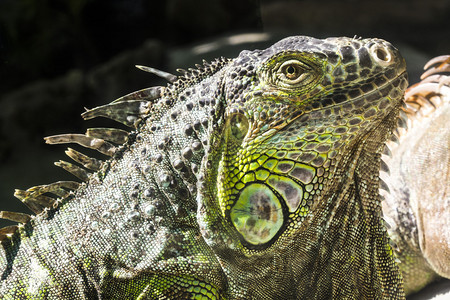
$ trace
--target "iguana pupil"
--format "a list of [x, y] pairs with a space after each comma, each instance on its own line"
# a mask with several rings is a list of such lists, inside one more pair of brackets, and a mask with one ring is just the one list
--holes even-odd
[[299, 76], [299, 73], [300, 71], [292, 65], [288, 65], [286, 69], [286, 76], [290, 79], [294, 79]]

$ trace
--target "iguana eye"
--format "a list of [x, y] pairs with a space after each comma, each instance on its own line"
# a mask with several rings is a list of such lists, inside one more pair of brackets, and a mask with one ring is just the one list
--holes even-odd
[[[278, 88], [292, 91], [293, 90], [299, 91], [311, 88], [313, 84], [317, 83], [320, 78], [319, 74], [320, 70], [314, 61], [304, 61], [293, 57], [290, 57], [281, 61], [269, 62], [268, 74], [270, 79], [270, 83]], [[279, 60], [279, 58], [275, 58], [275, 60]], [[270, 68], [271, 64], [273, 68]]]
[[293, 62], [286, 62], [286, 63], [282, 65], [282, 71], [283, 73], [288, 79], [293, 80], [294, 80], [300, 77], [300, 76], [303, 72], [299, 65]]
[[285, 62], [279, 67], [278, 78], [282, 81], [288, 84], [294, 85], [297, 84], [303, 80], [308, 76], [304, 67], [298, 60], [289, 60]]

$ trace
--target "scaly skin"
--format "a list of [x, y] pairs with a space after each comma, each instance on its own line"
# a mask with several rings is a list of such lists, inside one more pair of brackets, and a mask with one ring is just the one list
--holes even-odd
[[[401, 274], [396, 263], [381, 216], [378, 173], [384, 144], [395, 126], [407, 83], [404, 60], [392, 45], [379, 39], [360, 40], [345, 38], [316, 39], [307, 37], [290, 37], [265, 50], [244, 51], [235, 60], [220, 60], [190, 72], [155, 96], [150, 96], [150, 90], [136, 93], [110, 105], [86, 113], [85, 117], [106, 116], [137, 126], [123, 146], [114, 146], [101, 140], [77, 136], [52, 137], [47, 140], [52, 143], [73, 142], [84, 143], [114, 157], [98, 168], [95, 161], [72, 154], [97, 172], [89, 176], [83, 171], [65, 163], [60, 164], [88, 181], [67, 195], [63, 194], [69, 184], [41, 187], [16, 194], [29, 203], [53, 202], [41, 196], [47, 191], [64, 196], [3, 241], [0, 253], [1, 281], [0, 296], [5, 299], [281, 299], [404, 299]], [[104, 134], [106, 139], [119, 140], [120, 133]]]

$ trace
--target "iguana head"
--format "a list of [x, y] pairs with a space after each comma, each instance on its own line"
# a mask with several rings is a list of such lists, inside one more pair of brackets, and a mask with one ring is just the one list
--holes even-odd
[[[266, 254], [289, 243], [299, 243], [297, 233], [307, 229], [331, 201], [335, 201], [347, 185], [343, 177], [352, 180], [362, 144], [375, 142], [380, 148], [373, 148], [372, 155], [381, 149], [394, 123], [407, 85], [404, 60], [396, 49], [388, 42], [378, 39], [332, 38], [323, 40], [298, 36], [284, 39], [265, 50], [244, 51], [231, 64], [225, 74], [224, 83], [225, 106], [222, 126], [211, 143], [214, 149], [209, 156], [206, 180], [211, 189], [204, 190], [199, 209], [200, 224], [210, 245], [224, 251], [234, 251], [248, 257]], [[380, 136], [370, 138], [373, 132], [379, 131]]]

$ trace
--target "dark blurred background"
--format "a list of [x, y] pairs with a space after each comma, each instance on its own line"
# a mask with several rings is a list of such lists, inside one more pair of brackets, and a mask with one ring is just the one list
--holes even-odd
[[[450, 53], [450, 0], [383, 0], [373, 1], [351, 0], [306, 0], [292, 1], [254, 0], [177, 0], [155, 1], [133, 0], [0, 0], [0, 210], [27, 211], [26, 207], [12, 196], [14, 188], [26, 189], [31, 186], [62, 180], [72, 180], [73, 176], [51, 165], [55, 160], [66, 159], [63, 152], [67, 146], [51, 146], [44, 143], [42, 137], [60, 133], [82, 133], [89, 127], [111, 126], [111, 122], [102, 120], [82, 121], [80, 115], [86, 107], [90, 108], [107, 103], [129, 92], [164, 82], [152, 75], [135, 69], [134, 64], [147, 65], [171, 72], [178, 68], [190, 67], [204, 59], [210, 60], [219, 56], [234, 57], [243, 49], [263, 48], [283, 37], [291, 35], [380, 37], [390, 41], [404, 54], [408, 64], [411, 82], [417, 81], [424, 63], [433, 56]], [[0, 226], [12, 223], [0, 220]]]

